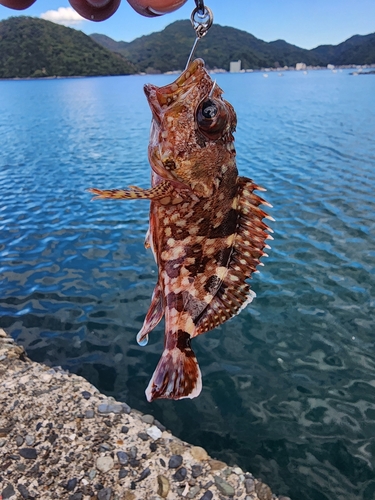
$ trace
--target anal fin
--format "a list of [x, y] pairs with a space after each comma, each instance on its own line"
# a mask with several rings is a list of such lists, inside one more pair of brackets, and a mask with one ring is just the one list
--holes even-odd
[[148, 334], [156, 327], [163, 317], [164, 313], [164, 305], [163, 298], [160, 285], [158, 283], [155, 287], [152, 297], [151, 304], [145, 318], [143, 325], [141, 329], [138, 333], [136, 339], [139, 345], [144, 346], [148, 343]]

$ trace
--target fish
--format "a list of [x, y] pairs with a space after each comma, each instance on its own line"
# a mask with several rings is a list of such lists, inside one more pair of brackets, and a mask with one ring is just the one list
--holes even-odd
[[139, 345], [146, 345], [149, 334], [165, 316], [164, 350], [145, 392], [148, 402], [161, 398], [176, 400], [197, 397], [202, 389], [202, 375], [191, 345], [192, 339], [220, 325], [242, 311], [256, 296], [247, 281], [255, 271], [265, 253], [272, 230], [263, 219], [275, 220], [260, 206], [271, 206], [254, 191], [266, 191], [249, 179], [238, 174], [234, 138], [237, 120], [233, 106], [222, 98], [223, 91], [211, 78], [203, 60], [198, 58], [191, 62], [175, 81], [162, 87], [146, 83], [144, 89], [152, 114], [148, 156], [151, 169], [151, 188], [131, 186], [126, 189], [89, 189], [98, 199], [150, 199], [149, 227], [144, 245], [152, 250], [158, 269], [158, 278], [153, 292], [150, 306], [141, 329], [136, 336]]

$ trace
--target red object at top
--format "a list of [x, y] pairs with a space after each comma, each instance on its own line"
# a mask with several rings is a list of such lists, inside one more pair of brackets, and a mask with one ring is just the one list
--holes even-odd
[[142, 15], [147, 17], [151, 17], [160, 16], [174, 11], [181, 7], [188, 0], [127, 0], [129, 4], [133, 7], [136, 12]]
[[69, 0], [71, 5], [80, 15], [86, 19], [93, 21], [102, 21], [107, 19], [113, 15], [119, 7], [121, 0]]
[[6, 7], [11, 8], [17, 10], [22, 10], [27, 8], [31, 6], [36, 0], [0, 0], [0, 4]]
[[[102, 21], [112, 16], [119, 7], [121, 0], [69, 0], [72, 7], [84, 18], [93, 21]], [[181, 7], [188, 0], [127, 0], [136, 12], [147, 17], [151, 17], [160, 16], [174, 11]], [[0, 0], [0, 5], [10, 8], [18, 10], [28, 9], [37, 0]]]

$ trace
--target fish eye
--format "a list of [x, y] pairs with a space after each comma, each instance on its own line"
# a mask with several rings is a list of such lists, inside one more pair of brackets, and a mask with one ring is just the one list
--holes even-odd
[[202, 134], [211, 140], [217, 140], [222, 134], [228, 123], [228, 116], [227, 111], [223, 102], [216, 99], [207, 98], [201, 102], [197, 109], [196, 118], [198, 127]]

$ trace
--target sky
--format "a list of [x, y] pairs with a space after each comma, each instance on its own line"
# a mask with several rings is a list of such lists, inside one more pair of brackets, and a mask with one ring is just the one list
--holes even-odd
[[[323, 44], [338, 44], [356, 34], [364, 35], [375, 32], [375, 0], [206, 0], [205, 4], [212, 9], [215, 23], [244, 30], [267, 42], [281, 39], [303, 48], [310, 49]], [[188, 0], [186, 4], [176, 12], [156, 18], [145, 18], [136, 13], [125, 0], [122, 0], [120, 7], [112, 17], [102, 22], [95, 22], [79, 19], [67, 0], [37, 0], [31, 7], [22, 11], [11, 10], [0, 5], [0, 20], [16, 15], [25, 15], [52, 20], [82, 31], [87, 34], [98, 33], [104, 34], [118, 41], [131, 41], [137, 37], [161, 30], [176, 20], [190, 18], [191, 12], [195, 6], [194, 0]]]

